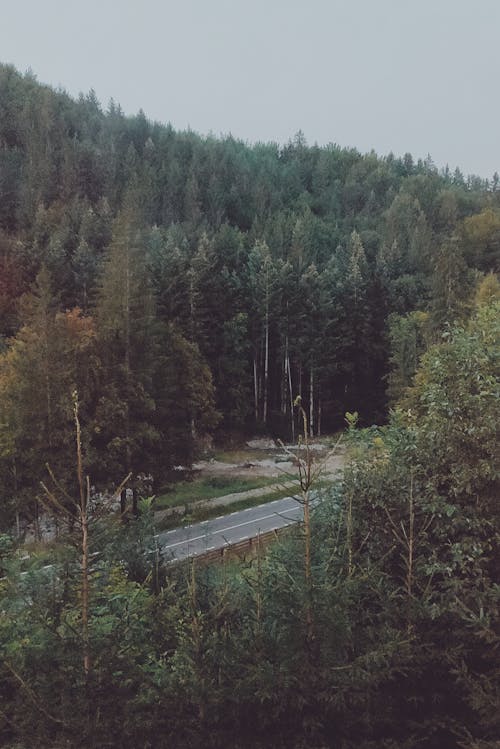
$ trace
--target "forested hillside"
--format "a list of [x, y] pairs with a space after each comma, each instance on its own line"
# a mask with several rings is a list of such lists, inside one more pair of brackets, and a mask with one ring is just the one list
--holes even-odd
[[420, 352], [441, 334], [446, 325], [466, 315], [479, 277], [498, 266], [500, 242], [500, 192], [496, 175], [491, 182], [437, 170], [431, 162], [363, 154], [336, 146], [308, 147], [300, 134], [283, 148], [275, 144], [248, 145], [232, 138], [207, 138], [148, 121], [143, 113], [127, 118], [112, 101], [105, 113], [92, 93], [75, 101], [4, 65], [0, 69], [0, 343], [4, 353], [0, 361], [0, 449], [2, 497], [29, 495], [48, 461], [62, 475], [67, 474], [72, 391], [77, 388], [82, 411], [89, 469], [96, 483], [116, 483], [126, 471], [152, 473], [156, 481], [177, 462], [189, 463], [202, 436], [261, 431], [288, 438], [294, 435], [293, 399], [301, 394], [313, 434], [341, 427], [345, 410], [358, 411], [363, 425], [384, 422], [390, 398], [394, 402], [410, 383]]
[[[0, 530], [0, 738], [0, 745], [13, 749], [105, 748], [137, 749], [498, 749], [500, 736], [500, 534], [498, 457], [500, 313], [500, 188], [497, 175], [488, 181], [436, 169], [431, 160], [365, 155], [336, 146], [308, 146], [301, 134], [285, 147], [200, 136], [148, 121], [144, 114], [126, 118], [114, 102], [104, 112], [92, 93], [75, 100], [0, 65]], [[136, 492], [145, 473], [157, 488], [177, 463], [190, 464], [205, 439], [227, 440], [257, 433], [296, 439], [303, 420], [311, 436], [345, 427], [349, 458], [342, 480], [322, 491], [311, 517], [247, 560], [214, 566], [172, 565], [157, 543], [149, 499], [142, 502], [136, 519], [110, 515], [93, 489], [116, 489], [128, 473]], [[32, 517], [43, 498], [59, 519], [70, 517], [53, 546], [24, 546], [15, 522]]]

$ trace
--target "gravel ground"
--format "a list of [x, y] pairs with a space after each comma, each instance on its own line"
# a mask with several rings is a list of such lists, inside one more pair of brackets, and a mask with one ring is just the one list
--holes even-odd
[[[286, 478], [289, 474], [293, 479], [297, 474], [297, 463], [293, 458], [293, 454], [297, 453], [297, 446], [286, 446], [285, 450], [280, 444], [274, 446], [270, 440], [251, 440], [247, 445], [247, 449], [241, 449], [235, 452], [236, 461], [231, 463], [230, 454], [223, 461], [214, 459], [197, 462], [193, 467], [202, 476], [230, 476], [250, 478], [255, 477]], [[344, 452], [341, 446], [333, 453], [324, 444], [316, 443], [310, 445], [315, 465], [322, 466], [322, 474], [326, 476], [332, 476], [343, 466], [344, 458]]]

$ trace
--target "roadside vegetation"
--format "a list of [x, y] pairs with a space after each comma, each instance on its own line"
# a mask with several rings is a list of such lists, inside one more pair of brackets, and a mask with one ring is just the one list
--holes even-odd
[[[284, 147], [180, 133], [139, 116], [127, 118], [114, 102], [105, 113], [92, 93], [74, 100], [0, 64], [0, 746], [10, 749], [391, 749], [498, 749], [500, 732], [500, 474], [498, 440], [500, 417], [500, 177], [485, 180], [436, 169], [431, 159], [381, 157], [335, 146], [309, 147], [300, 134]], [[165, 513], [180, 501], [191, 508], [183, 522], [193, 522], [195, 501], [260, 486], [270, 499], [282, 477], [227, 476], [165, 486], [179, 464], [189, 469], [202, 453], [245, 436], [309, 442], [345, 427], [348, 458], [340, 481], [322, 488], [324, 500], [314, 507], [311, 462], [292, 459], [304, 521], [241, 564], [169, 564], [157, 539], [151, 495], [158, 494]], [[39, 528], [47, 518], [59, 525], [58, 542], [45, 546]]]
[[92, 93], [76, 100], [0, 63], [0, 525], [5, 531], [17, 523], [20, 531], [42, 511], [40, 486], [48, 464], [72, 492], [72, 392], [76, 388], [80, 399], [86, 468], [97, 491], [113, 491], [130, 471], [129, 487], [141, 494], [144, 476], [151, 477], [156, 495], [178, 465], [189, 466], [204, 448], [258, 435], [295, 442], [301, 429], [293, 402], [301, 394], [312, 437], [341, 429], [346, 411], [359, 413], [360, 425], [381, 424], [411, 381], [423, 351], [440, 337], [446, 326], [470, 315], [478, 282], [499, 268], [500, 198], [497, 174], [491, 181], [436, 168], [430, 159], [414, 161], [411, 155], [380, 157], [337, 146], [308, 146], [301, 133], [283, 147], [202, 136], [148, 121], [144, 113], [128, 118], [114, 102], [105, 112]]
[[11, 747], [121, 747], [236, 748], [319, 749], [327, 746], [344, 749], [403, 748], [496, 749], [499, 734], [498, 681], [500, 674], [500, 540], [498, 443], [500, 302], [480, 303], [465, 326], [456, 327], [424, 355], [414, 382], [386, 426], [359, 430], [351, 413], [346, 437], [351, 458], [341, 482], [332, 487], [309, 520], [242, 564], [199, 566], [194, 562], [174, 567], [164, 564], [154, 534], [147, 502], [135, 522], [91, 526], [87, 629], [82, 629], [82, 572], [74, 546], [66, 546], [48, 571], [33, 555], [23, 577], [13, 541], [2, 540], [0, 595], [1, 698], [0, 727], [2, 744]]
[[189, 525], [232, 513], [261, 505], [290, 495], [290, 490], [278, 489], [268, 493], [254, 497], [245, 497], [240, 499], [236, 499], [229, 504], [221, 505], [210, 507], [210, 505], [203, 507], [193, 508], [181, 516], [168, 516], [155, 521], [155, 525], [158, 530], [166, 530], [185, 525]]
[[261, 477], [250, 478], [218, 476], [210, 476], [189, 481], [180, 481], [163, 488], [162, 492], [155, 500], [155, 509], [159, 510], [182, 505], [187, 507], [194, 502], [211, 499], [229, 494], [243, 492], [264, 487], [277, 482], [276, 479]]

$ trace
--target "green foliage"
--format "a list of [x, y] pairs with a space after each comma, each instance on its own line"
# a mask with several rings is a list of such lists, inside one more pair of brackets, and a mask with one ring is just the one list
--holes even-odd
[[470, 298], [472, 294], [474, 283], [474, 275], [466, 263], [458, 241], [455, 236], [446, 240], [437, 252], [434, 265], [431, 285], [430, 320], [432, 329], [439, 334], [446, 325], [450, 325], [464, 319], [470, 308]]
[[403, 408], [393, 412], [388, 426], [354, 430], [358, 414], [347, 412], [351, 460], [340, 483], [333, 486], [312, 514], [310, 565], [304, 574], [305, 533], [301, 525], [245, 564], [202, 567], [195, 562], [176, 567], [164, 564], [151, 523], [148, 502], [140, 519], [125, 526], [104, 521], [95, 536], [90, 599], [90, 647], [94, 664], [92, 678], [85, 682], [80, 659], [79, 569], [70, 550], [61, 549], [48, 570], [34, 557], [22, 562], [26, 574], [21, 575], [19, 555], [5, 543], [2, 564], [7, 575], [0, 583], [2, 670], [0, 734], [3, 743], [18, 741], [43, 747], [99, 745], [205, 747], [335, 747], [363, 749], [427, 746], [431, 749], [493, 747], [498, 735], [498, 686], [500, 533], [497, 433], [499, 418], [499, 302], [480, 306], [466, 327], [452, 329], [449, 338], [431, 348], [423, 357]]
[[[28, 518], [48, 460], [66, 491], [73, 493], [71, 391], [79, 390], [86, 464], [101, 490], [117, 484], [129, 469], [160, 482], [176, 462], [190, 464], [205, 433], [260, 428], [285, 435], [298, 430], [292, 411], [299, 398], [311, 431], [339, 428], [346, 413], [352, 460], [342, 482], [313, 514], [310, 564], [304, 566], [305, 535], [302, 528], [243, 566], [185, 570], [164, 564], [147, 512], [117, 529], [105, 521], [93, 543], [89, 633], [94, 669], [87, 680], [81, 668], [81, 571], [69, 546], [54, 550], [49, 568], [41, 557], [22, 558], [12, 542], [2, 538], [0, 594], [0, 743], [7, 746], [246, 747], [370, 749], [493, 747], [498, 740], [499, 620], [498, 349], [498, 280], [481, 274], [497, 270], [499, 211], [497, 184], [437, 171], [431, 160], [383, 158], [332, 145], [308, 147], [302, 133], [284, 147], [199, 136], [149, 122], [143, 113], [127, 118], [114, 102], [104, 114], [93, 93], [74, 100], [2, 65], [0, 69], [0, 521], [5, 529]], [[399, 405], [384, 428], [353, 429], [387, 417], [385, 387], [389, 373], [389, 398]], [[427, 350], [427, 327], [435, 344]]]
[[[110, 447], [110, 461], [102, 461], [102, 475], [120, 460], [132, 465], [161, 450], [162, 438], [156, 426], [148, 430], [139, 412], [154, 414], [156, 396], [150, 387], [152, 361], [151, 320], [171, 325], [197, 347], [210, 369], [221, 433], [258, 425], [284, 435], [293, 431], [291, 402], [301, 393], [313, 430], [338, 428], [346, 409], [358, 408], [364, 423], [385, 417], [385, 380], [390, 352], [385, 323], [391, 311], [403, 316], [430, 308], [436, 334], [464, 312], [464, 284], [474, 283], [469, 270], [494, 268], [498, 198], [486, 182], [447, 172], [439, 175], [431, 162], [362, 155], [353, 149], [308, 147], [302, 135], [280, 149], [274, 144], [248, 146], [231, 137], [221, 140], [181, 132], [149, 122], [143, 113], [128, 119], [114, 102], [104, 113], [92, 93], [77, 100], [38, 84], [32, 75], [21, 76], [11, 66], [0, 67], [2, 170], [5, 192], [0, 215], [0, 336], [13, 335], [18, 328], [17, 302], [44, 263], [60, 293], [60, 309], [79, 307], [87, 314], [96, 306], [97, 331], [105, 364], [98, 426], [102, 437], [99, 453], [115, 433], [119, 442]], [[124, 347], [123, 324], [129, 312], [131, 344]], [[121, 348], [130, 351], [130, 378]], [[138, 356], [138, 342], [144, 336], [143, 357]], [[449, 239], [457, 235], [458, 248]]]
[[[82, 317], [80, 309], [58, 313], [53, 306], [48, 272], [43, 269], [37, 277], [37, 282], [32, 293], [23, 298], [23, 315], [25, 323], [5, 353], [0, 356], [0, 459], [4, 476], [4, 491], [18, 511], [36, 498], [40, 480], [46, 476], [46, 463], [60, 475], [64, 484], [69, 478], [69, 467], [72, 463], [72, 391], [77, 388], [87, 400], [91, 397], [98, 368], [95, 352], [95, 332], [91, 318]], [[8, 517], [5, 507], [6, 516], [3, 520], [4, 526]]]
[[461, 242], [466, 256], [471, 262], [482, 270], [496, 272], [500, 271], [500, 215], [498, 211], [489, 207], [484, 209], [478, 214], [465, 218], [461, 227]]
[[391, 351], [389, 362], [391, 369], [388, 376], [388, 394], [392, 404], [398, 403], [403, 397], [406, 391], [411, 385], [419, 363], [420, 358], [424, 351], [427, 338], [428, 314], [416, 311], [403, 317], [395, 314], [391, 315], [388, 320]]
[[350, 430], [354, 429], [357, 425], [358, 424], [359, 416], [358, 412], [352, 412], [354, 413], [346, 412], [345, 417], [345, 421], [347, 425]]
[[412, 736], [410, 746], [423, 742], [427, 746], [490, 746], [499, 730], [493, 707], [498, 673], [497, 651], [500, 637], [498, 614], [498, 578], [500, 545], [498, 504], [499, 488], [498, 444], [499, 402], [499, 307], [497, 303], [480, 308], [466, 328], [452, 330], [448, 339], [427, 351], [401, 411], [394, 413], [389, 428], [363, 435], [358, 458], [345, 477], [358, 507], [357, 543], [364, 543], [365, 555], [382, 563], [380, 570], [389, 596], [399, 603], [399, 628], [406, 626], [412, 645], [405, 668], [408, 677], [391, 685], [390, 698], [404, 736]]
[[204, 500], [263, 487], [269, 484], [276, 483], [275, 479], [258, 477], [250, 478], [240, 478], [232, 476], [213, 476], [200, 479], [196, 479], [175, 483], [162, 488], [162, 494], [156, 498], [155, 503], [156, 508], [170, 507], [187, 504], [200, 500]]

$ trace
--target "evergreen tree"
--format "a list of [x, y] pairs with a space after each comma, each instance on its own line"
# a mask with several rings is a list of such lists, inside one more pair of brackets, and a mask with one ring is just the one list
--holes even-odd
[[446, 241], [437, 252], [432, 279], [430, 310], [431, 315], [430, 320], [433, 331], [441, 331], [446, 323], [451, 324], [463, 318], [468, 308], [469, 298], [472, 292], [473, 276], [466, 264], [456, 238], [452, 238]]
[[158, 441], [158, 433], [151, 423], [155, 407], [152, 395], [152, 374], [155, 337], [155, 310], [151, 285], [147, 272], [140, 230], [132, 208], [127, 208], [115, 221], [112, 242], [103, 265], [95, 312], [97, 324], [99, 349], [103, 368], [103, 378], [95, 414], [94, 438], [98, 476], [115, 482], [124, 473], [144, 471], [148, 464], [148, 456]]

